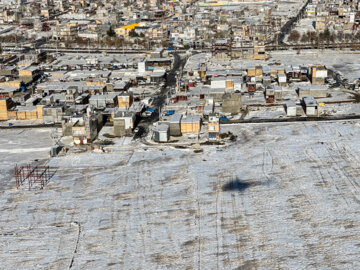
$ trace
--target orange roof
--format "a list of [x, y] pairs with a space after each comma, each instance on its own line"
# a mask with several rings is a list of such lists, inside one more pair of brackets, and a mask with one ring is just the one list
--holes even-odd
[[138, 24], [132, 24], [130, 25], [129, 25], [121, 27], [123, 29], [130, 29], [131, 30], [140, 25]]

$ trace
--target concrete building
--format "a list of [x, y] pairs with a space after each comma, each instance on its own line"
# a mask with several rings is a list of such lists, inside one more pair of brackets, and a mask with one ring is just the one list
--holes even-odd
[[83, 115], [83, 118], [78, 120], [72, 126], [72, 133], [73, 139], [75, 144], [89, 144], [93, 142], [96, 138], [98, 133], [98, 119], [96, 115], [86, 114], [87, 115]]
[[328, 74], [328, 72], [325, 66], [321, 65], [316, 65], [311, 67], [311, 81], [313, 85], [321, 85], [325, 84], [325, 79], [327, 78]]
[[153, 129], [153, 140], [156, 142], [168, 142], [170, 138], [170, 129], [168, 125], [164, 124], [159, 124], [161, 125], [154, 126]]
[[286, 102], [285, 107], [287, 116], [291, 117], [295, 117], [297, 114], [297, 108], [295, 102], [291, 101], [287, 101], [289, 102]]
[[133, 96], [132, 92], [128, 92], [130, 93], [123, 93], [117, 96], [117, 106], [120, 108], [126, 109], [130, 108], [130, 107], [133, 103]]
[[306, 85], [302, 86], [299, 86], [297, 90], [298, 92], [299, 98], [302, 98], [307, 96], [311, 96], [315, 98], [323, 98], [327, 97], [328, 89], [329, 88], [325, 85]]
[[0, 100], [0, 120], [8, 120], [8, 110], [10, 110], [14, 105], [13, 101], [9, 98], [3, 98], [1, 99]]
[[287, 78], [285, 74], [277, 74], [277, 76], [278, 82], [280, 86], [286, 86], [287, 82]]
[[314, 97], [310, 96], [305, 96], [307, 97], [303, 97], [302, 102], [305, 109], [305, 112], [307, 116], [318, 116], [318, 104]]
[[[95, 95], [91, 96], [89, 100], [89, 104], [94, 106], [96, 108], [106, 108], [107, 106], [114, 107], [114, 105], [116, 102], [116, 96], [120, 93], [116, 92], [111, 92], [106, 94], [100, 95]], [[123, 101], [121, 98], [121, 102]]]
[[191, 133], [199, 133], [201, 129], [201, 117], [196, 115], [192, 116], [187, 116], [187, 117], [182, 119], [181, 122], [181, 132], [182, 134]]
[[170, 133], [171, 136], [181, 136], [181, 124], [182, 114], [174, 114], [170, 117], [169, 121], [169, 125]]
[[43, 115], [44, 123], [60, 123], [64, 114], [65, 108], [63, 104], [57, 104], [51, 103], [53, 104], [45, 105], [43, 108]]
[[23, 68], [19, 70], [19, 79], [25, 83], [27, 83], [31, 82], [36, 79], [39, 73], [38, 67], [34, 66], [28, 66], [30, 67]]
[[113, 118], [114, 131], [114, 135], [118, 137], [127, 136], [131, 136], [133, 135], [132, 131], [135, 123], [136, 117], [135, 113], [126, 111], [119, 111], [121, 112], [116, 112], [114, 117]]
[[241, 94], [233, 93], [228, 93], [223, 96], [222, 105], [222, 112], [225, 113], [231, 113], [236, 114], [240, 112], [241, 104]]
[[277, 100], [281, 100], [282, 98], [282, 90], [281, 86], [277, 86], [269, 85], [271, 86], [267, 86], [265, 90], [265, 95], [266, 103], [273, 103]]
[[208, 122], [208, 137], [209, 141], [215, 141], [219, 139], [220, 133], [220, 124], [218, 115], [213, 113], [209, 115]]

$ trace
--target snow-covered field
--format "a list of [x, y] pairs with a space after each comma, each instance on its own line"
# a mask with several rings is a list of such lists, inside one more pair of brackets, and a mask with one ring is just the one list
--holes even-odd
[[33, 129], [24, 128], [26, 129], [16, 129], [0, 130], [0, 181], [4, 188], [4, 183], [8, 188], [8, 183], [12, 177], [15, 164], [22, 165], [32, 163], [36, 160], [41, 163], [45, 158], [45, 160], [49, 158], [50, 149], [54, 142], [51, 135], [55, 130], [51, 128]]
[[279, 118], [286, 117], [286, 113], [284, 107], [282, 106], [273, 106], [271, 107], [256, 107], [250, 108], [248, 113], [245, 117], [244, 119], [257, 119], [255, 118], [264, 119], [274, 119]]
[[[56, 174], [42, 191], [17, 190], [12, 188], [0, 191], [0, 252], [1, 268], [6, 269], [247, 269], [312, 269], [317, 268], [340, 269], [359, 269], [360, 265], [360, 193], [360, 141], [360, 121], [343, 122], [256, 124], [222, 126], [222, 132], [231, 131], [239, 137], [233, 145], [225, 147], [203, 146], [203, 152], [186, 149], [181, 150], [163, 146], [120, 146], [119, 151], [107, 154], [86, 153], [55, 158], [49, 164], [58, 168]], [[24, 154], [13, 151], [11, 160], [2, 159], [3, 169]], [[43, 137], [37, 136], [31, 140], [33, 148], [44, 148]], [[13, 135], [1, 133], [0, 150]]]
[[292, 17], [297, 15], [302, 6], [304, 5], [306, 1], [296, 1], [282, 0], [278, 0], [280, 1], [276, 1], [276, 5], [275, 9], [272, 13], [273, 15], [284, 16]]
[[336, 116], [334, 115], [341, 116], [348, 115], [346, 116], [353, 115], [360, 115], [360, 104], [356, 103], [357, 104], [350, 103], [346, 103], [344, 104], [327, 104], [323, 107], [320, 107], [320, 110], [322, 114], [331, 115]]
[[301, 35], [307, 32], [311, 32], [316, 31], [314, 27], [314, 24], [315, 18], [303, 18], [305, 19], [301, 19], [297, 25], [294, 30], [297, 30]]

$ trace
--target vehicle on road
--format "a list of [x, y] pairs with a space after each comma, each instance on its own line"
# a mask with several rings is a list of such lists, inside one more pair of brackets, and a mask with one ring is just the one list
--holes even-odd
[[148, 108], [145, 110], [146, 111], [142, 113], [142, 117], [150, 117], [155, 111], [156, 110], [152, 108]]

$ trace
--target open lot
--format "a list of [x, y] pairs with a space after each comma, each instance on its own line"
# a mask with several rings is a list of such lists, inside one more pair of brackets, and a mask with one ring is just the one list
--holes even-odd
[[[204, 269], [270, 269], [277, 268], [300, 269], [324, 268], [339, 269], [358, 269], [360, 265], [360, 214], [360, 168], [360, 121], [348, 121], [344, 122], [326, 122], [234, 125], [222, 126], [222, 132], [232, 131], [239, 139], [232, 145], [224, 147], [209, 146], [203, 147], [204, 152], [160, 146], [152, 147], [139, 145], [135, 148], [121, 145], [118, 151], [109, 154], [85, 153], [52, 159], [48, 164], [57, 168], [56, 174], [42, 191], [15, 190], [13, 180], [12, 187], [0, 190], [0, 257], [3, 269]], [[33, 148], [33, 156], [24, 155], [29, 159], [46, 157], [42, 149], [47, 145], [48, 137], [40, 131], [39, 135], [20, 142], [27, 149]], [[11, 159], [1, 158], [2, 170], [11, 169], [14, 161], [22, 159], [24, 154], [5, 146], [14, 134], [1, 131], [0, 149], [7, 149]]]

